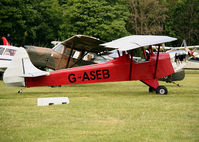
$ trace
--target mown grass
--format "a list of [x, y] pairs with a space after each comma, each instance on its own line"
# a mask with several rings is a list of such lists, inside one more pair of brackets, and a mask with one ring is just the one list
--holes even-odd
[[[81, 141], [85, 142], [96, 141], [100, 141], [115, 142], [119, 141], [140, 142], [152, 142], [156, 141], [167, 142], [171, 141], [174, 142], [185, 141], [194, 142], [199, 141], [199, 71], [193, 71], [195, 73], [187, 72], [185, 80], [181, 81], [180, 83], [184, 87], [178, 87], [172, 84], [168, 84], [161, 82], [159, 84], [167, 86], [169, 93], [168, 95], [159, 95], [148, 93], [148, 87], [140, 82], [124, 82], [110, 83], [88, 84], [69, 86], [63, 86], [59, 88], [42, 87], [36, 88], [29, 88], [24, 90], [23, 94], [17, 94], [17, 91], [21, 88], [14, 88], [6, 87], [2, 81], [0, 83], [1, 90], [0, 95], [0, 142], [7, 142], [11, 141], [18, 142], [28, 141], [37, 142], [51, 141], [55, 142], [66, 141], [70, 141], [74, 142]], [[62, 96], [69, 97], [70, 101], [70, 104], [39, 107], [37, 105], [37, 98], [42, 97], [64, 97]]]

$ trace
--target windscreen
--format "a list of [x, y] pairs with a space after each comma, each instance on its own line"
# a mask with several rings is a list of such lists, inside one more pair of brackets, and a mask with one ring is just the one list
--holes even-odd
[[2, 55], [5, 49], [6, 48], [0, 47], [0, 55]]

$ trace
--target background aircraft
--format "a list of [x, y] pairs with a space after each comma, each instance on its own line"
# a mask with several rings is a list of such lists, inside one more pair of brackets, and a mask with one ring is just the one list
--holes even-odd
[[33, 46], [25, 46], [26, 49], [30, 57], [31, 62], [37, 67], [43, 70], [47, 69], [45, 68], [56, 70], [61, 69], [87, 65], [96, 63], [93, 58], [102, 51], [104, 51], [104, 48], [99, 45], [103, 43], [105, 43], [100, 40], [96, 38], [83, 35], [76, 35], [62, 42], [58, 42], [56, 43], [54, 48], [50, 49], [50, 48], [39, 47]]
[[[187, 63], [184, 69], [194, 70], [198, 70], [199, 68], [199, 45], [195, 45], [197, 46], [185, 46], [184, 49], [188, 54], [189, 56], [187, 60]], [[180, 49], [178, 50], [184, 50], [182, 49], [184, 48]]]
[[[186, 41], [184, 40], [181, 46], [182, 47], [165, 47], [164, 45], [161, 47], [164, 52], [165, 50], [170, 54], [176, 58], [174, 59], [178, 61], [176, 62], [181, 62], [182, 60], [187, 61], [183, 69], [182, 67], [182, 70], [173, 74], [160, 79], [162, 81], [169, 82], [167, 83], [172, 83], [177, 84], [173, 81], [180, 81], [184, 79], [185, 77], [185, 69], [192, 70], [198, 70], [199, 68], [199, 45], [189, 46], [186, 45]], [[179, 84], [176, 85], [180, 86]]]
[[0, 79], [2, 79], [2, 75], [3, 73], [6, 69], [12, 60], [15, 54], [18, 49], [18, 48], [15, 47], [10, 45], [10, 44], [5, 37], [2, 37], [2, 44], [4, 45], [0, 45]]
[[3, 45], [5, 45], [10, 46], [10, 44], [5, 37], [2, 37]]
[[[68, 68], [93, 64], [96, 64], [100, 57], [97, 57], [97, 59], [94, 59], [98, 53], [104, 50], [104, 48], [98, 45], [104, 42], [102, 42], [102, 41], [93, 37], [91, 37], [83, 35], [76, 35], [62, 42], [56, 42], [59, 44], [56, 44], [54, 48], [50, 49], [50, 48], [31, 46], [25, 46], [26, 51], [27, 51], [31, 61], [37, 68], [44, 70], [50, 69], [55, 70]], [[12, 46], [2, 46], [1, 49], [1, 56], [0, 73], [1, 77], [14, 55], [15, 54], [6, 54], [8, 49], [10, 52], [11, 50], [15, 51], [19, 48]], [[7, 45], [9, 45], [8, 41], [4, 37], [3, 39], [3, 43]], [[72, 49], [75, 48], [76, 50]]]
[[[11, 65], [7, 69], [4, 74], [4, 82], [9, 86], [22, 86], [26, 87], [47, 86], [65, 85], [72, 84], [94, 83], [101, 82], [126, 81], [139, 80], [149, 86], [149, 90], [150, 92], [154, 91], [158, 94], [167, 94], [167, 90], [165, 86], [160, 86], [157, 79], [167, 76], [179, 70], [183, 67], [184, 61], [183, 61], [178, 64], [177, 63], [169, 53], [160, 53], [160, 46], [159, 46], [157, 54], [154, 54], [151, 45], [156, 45], [175, 40], [177, 39], [165, 36], [147, 36], [132, 36], [124, 37], [120, 39], [110, 42], [99, 45], [106, 50], [105, 51], [116, 49], [119, 51], [122, 51], [122, 55], [118, 54], [119, 57], [105, 63], [99, 64], [60, 70], [48, 72], [40, 70], [33, 66], [26, 51], [22, 48], [18, 51], [16, 56]], [[133, 60], [134, 53], [140, 49], [142, 50], [142, 60], [139, 62]], [[148, 45], [149, 53], [147, 56], [144, 47]], [[82, 47], [76, 46], [72, 46], [72, 49], [77, 50]], [[89, 50], [93, 51], [100, 49], [95, 47]], [[71, 57], [72, 53], [71, 51], [69, 57]]]
[[10, 46], [0, 45], [0, 78], [1, 78], [3, 73], [9, 65], [13, 58], [15, 54], [18, 49], [17, 47]]
[[199, 68], [199, 45], [189, 46], [188, 47], [185, 40], [183, 40], [183, 42], [181, 46], [182, 47], [164, 47], [168, 50], [166, 51], [172, 53], [172, 52], [178, 55], [182, 55], [186, 53], [186, 54], [190, 55], [187, 58], [187, 63], [184, 69], [189, 69], [193, 70], [191, 69], [196, 70], [194, 69], [198, 70]]

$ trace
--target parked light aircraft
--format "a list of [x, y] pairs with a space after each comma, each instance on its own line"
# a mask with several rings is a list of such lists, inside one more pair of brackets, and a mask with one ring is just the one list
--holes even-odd
[[[48, 72], [39, 70], [32, 64], [26, 51], [24, 48], [20, 48], [17, 52], [13, 61], [7, 69], [4, 74], [3, 79], [7, 86], [13, 86], [30, 87], [45, 86], [51, 86], [64, 85], [75, 84], [96, 83], [105, 82], [128, 81], [139, 80], [145, 84], [149, 86], [149, 91], [152, 92], [154, 91], [158, 94], [167, 94], [168, 92], [166, 86], [159, 86], [158, 79], [169, 75], [177, 71], [182, 68], [181, 64], [177, 64], [174, 58], [170, 57], [169, 53], [160, 53], [160, 45], [164, 43], [169, 42], [176, 40], [176, 38], [165, 36], [139, 35], [134, 35], [125, 37], [109, 42], [100, 45], [101, 49], [94, 47], [90, 50], [99, 50], [103, 49], [104, 51], [111, 50], [115, 50], [122, 51], [122, 55], [118, 54], [119, 57], [105, 63], [72, 68], [64, 69], [53, 71]], [[142, 49], [143, 59], [139, 62], [134, 61], [133, 56], [137, 49]], [[152, 45], [159, 45], [157, 53], [155, 55], [152, 49]], [[149, 54], [147, 55], [144, 48], [146, 46], [148, 46]], [[81, 47], [74, 47], [72, 46], [74, 50], [79, 50], [77, 49]]]
[[11, 46], [0, 45], [0, 76], [2, 76], [2, 75], [5, 70], [9, 65], [13, 58], [16, 52], [19, 48]]
[[184, 54], [188, 54], [189, 55], [187, 59], [187, 63], [185, 67], [183, 68], [186, 69], [197, 69], [195, 70], [199, 69], [199, 45], [189, 46], [188, 47], [185, 40], [183, 40], [181, 47], [164, 47], [167, 51], [167, 52], [178, 55], [179, 57], [180, 55], [183, 56]]
[[15, 54], [18, 49], [18, 48], [15, 47], [10, 45], [10, 44], [5, 37], [2, 37], [2, 44], [4, 45], [0, 45], [0, 80], [1, 78], [3, 73], [6, 69], [12, 60]]
[[[188, 47], [185, 40], [183, 40], [183, 45], [182, 43], [181, 47], [163, 47], [165, 46], [161, 47], [168, 51], [165, 52], [167, 52], [176, 58], [177, 62], [185, 61], [185, 65], [183, 69], [180, 71], [165, 77], [159, 80], [164, 81], [166, 81], [167, 82], [177, 84], [173, 81], [180, 81], [184, 79], [185, 75], [185, 69], [192, 70], [198, 70], [199, 68], [199, 51], [196, 49], [199, 49], [199, 45], [189, 46]], [[179, 84], [176, 85], [180, 86]]]
[[[170, 52], [178, 50], [182, 52], [184, 51], [182, 50], [186, 51], [186, 52], [189, 56], [187, 60], [187, 63], [185, 67], [183, 68], [185, 69], [198, 70], [199, 68], [199, 51], [196, 49], [199, 49], [199, 45], [191, 46], [186, 46], [186, 43], [184, 47], [179, 47], [171, 50], [173, 51]], [[190, 50], [191, 49], [193, 50]]]
[[[43, 70], [46, 68], [55, 70], [68, 68], [86, 65], [95, 64], [96, 62], [90, 59], [93, 59], [94, 55], [99, 53], [104, 49], [103, 47], [99, 47], [100, 44], [105, 43], [100, 40], [96, 38], [83, 35], [76, 35], [64, 41], [60, 42], [53, 42], [55, 46], [52, 49], [48, 48], [32, 46], [25, 46], [26, 49], [29, 55], [31, 62], [37, 67]], [[92, 54], [89, 53], [92, 52]], [[70, 56], [71, 58], [68, 57]]]
[[[92, 50], [91, 46], [92, 47], [98, 48], [99, 44], [103, 43], [102, 41], [93, 37], [91, 37], [83, 35], [76, 35], [62, 42], [58, 42], [58, 44], [56, 44], [54, 48], [50, 49], [50, 48], [39, 47], [33, 46], [25, 46], [26, 51], [27, 51], [31, 61], [33, 65], [40, 69], [44, 70], [49, 69], [55, 70], [67, 68], [92, 64], [96, 64], [96, 62], [92, 60], [91, 62], [91, 60], [95, 54], [100, 52], [97, 50]], [[5, 37], [2, 37], [4, 46], [1, 47], [0, 48], [1, 52], [0, 53], [0, 73], [2, 74], [7, 67], [8, 65], [11, 61], [14, 55], [15, 54], [11, 54], [7, 52], [9, 51], [14, 51], [18, 50], [18, 48], [13, 46], [5, 46], [6, 45], [10, 45], [8, 41], [7, 41]], [[81, 51], [73, 50], [71, 51], [71, 46], [81, 48]], [[71, 57], [68, 61], [70, 52], [71, 52]], [[91, 54], [87, 52], [92, 52], [92, 54]], [[86, 47], [86, 52], [85, 50]]]
[[3, 45], [5, 45], [10, 46], [10, 44], [5, 37], [2, 37]]

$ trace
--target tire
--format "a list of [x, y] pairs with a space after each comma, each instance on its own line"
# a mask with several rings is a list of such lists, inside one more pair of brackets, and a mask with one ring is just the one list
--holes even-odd
[[168, 94], [168, 91], [166, 87], [164, 86], [158, 86], [156, 90], [156, 94], [159, 94], [164, 95]]
[[19, 94], [23, 93], [23, 91], [21, 90], [19, 90], [18, 93]]
[[149, 93], [153, 93], [155, 91], [154, 88], [150, 87], [149, 88]]
[[0, 73], [0, 80], [3, 80], [3, 73]]

